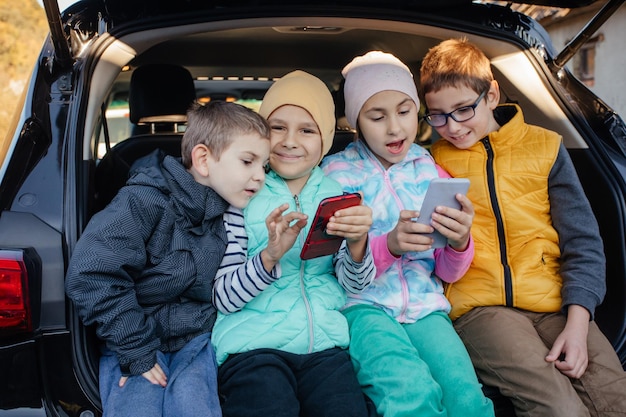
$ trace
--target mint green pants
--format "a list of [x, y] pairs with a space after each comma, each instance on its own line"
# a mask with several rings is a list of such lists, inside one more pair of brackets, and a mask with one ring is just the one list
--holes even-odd
[[432, 417], [437, 416], [460, 417], [485, 417], [494, 416], [493, 403], [484, 396], [467, 352], [446, 313], [433, 313], [415, 323], [401, 324], [379, 308], [366, 305], [357, 305], [343, 311], [349, 323], [351, 340], [349, 351], [357, 377], [364, 391], [375, 404], [379, 415], [385, 417]]

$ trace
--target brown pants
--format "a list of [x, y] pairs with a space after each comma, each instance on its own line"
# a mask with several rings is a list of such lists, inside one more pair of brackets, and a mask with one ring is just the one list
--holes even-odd
[[561, 313], [535, 313], [504, 307], [495, 306], [475, 308], [457, 320], [453, 324], [466, 346], [479, 377], [485, 384], [498, 387], [503, 395], [511, 399], [518, 417], [567, 417], [588, 416], [599, 417], [626, 416], [626, 375], [612, 346], [594, 322], [590, 322], [588, 337], [588, 349], [589, 365], [583, 376], [577, 380], [571, 379], [564, 375], [552, 364], [544, 360], [551, 346], [564, 327], [566, 319]]

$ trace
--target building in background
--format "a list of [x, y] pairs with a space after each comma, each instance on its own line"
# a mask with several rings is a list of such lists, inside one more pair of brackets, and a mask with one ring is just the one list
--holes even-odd
[[[600, 29], [589, 38], [584, 47], [579, 50], [570, 62], [566, 65], [574, 74], [618, 113], [622, 115], [626, 115], [626, 57], [626, 2], [619, 9]], [[580, 9], [567, 9], [568, 13], [563, 16], [555, 15], [539, 21], [549, 33], [556, 48], [560, 50], [576, 35], [602, 6], [596, 4]]]
[[[592, 91], [623, 117], [626, 113], [626, 3], [624, 3], [612, 17], [595, 33], [590, 37], [586, 43], [565, 66]], [[533, 5], [512, 3], [511, 7], [534, 18], [547, 30], [557, 51], [561, 51], [585, 26], [591, 19], [607, 2], [601, 1], [578, 9], [563, 9]], [[506, 2], [494, 1], [490, 3], [508, 4]]]

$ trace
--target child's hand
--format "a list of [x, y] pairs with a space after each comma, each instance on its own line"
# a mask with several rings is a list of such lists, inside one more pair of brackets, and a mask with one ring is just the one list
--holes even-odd
[[363, 204], [338, 210], [330, 219], [326, 227], [326, 234], [335, 235], [343, 237], [349, 242], [354, 242], [366, 239], [372, 223], [372, 210]]
[[443, 206], [438, 206], [432, 216], [432, 226], [441, 233], [448, 239], [448, 244], [454, 249], [458, 251], [464, 251], [469, 243], [470, 231], [474, 216], [474, 211], [473, 204], [465, 195], [457, 194], [456, 198], [461, 205], [461, 210]]
[[[291, 212], [285, 215], [282, 214], [289, 208], [289, 204], [284, 203], [269, 214], [265, 221], [268, 232], [268, 245], [261, 253], [261, 258], [266, 271], [271, 271], [275, 265], [279, 262], [282, 257], [293, 245], [302, 228], [306, 225], [308, 216], [299, 212]], [[295, 224], [290, 224], [295, 220]]]
[[583, 375], [587, 368], [588, 364], [588, 354], [587, 339], [590, 314], [583, 306], [573, 304], [568, 306], [568, 314], [566, 324], [562, 332], [558, 335], [545, 359], [548, 362], [552, 362], [561, 373], [570, 378], [578, 379]]
[[362, 204], [360, 205], [346, 208], [337, 211], [329, 220], [325, 230], [327, 234], [340, 236], [345, 238], [353, 260], [360, 262], [365, 255], [368, 233], [372, 223], [372, 209]]
[[393, 230], [388, 234], [387, 243], [389, 251], [395, 256], [400, 256], [405, 253], [413, 251], [418, 252], [430, 249], [434, 239], [424, 234], [434, 232], [433, 227], [428, 225], [415, 222], [413, 219], [419, 216], [419, 211], [411, 210], [401, 210], [398, 222]]
[[[167, 384], [167, 377], [162, 369], [157, 362], [150, 370], [141, 375], [153, 384], [158, 385], [165, 387]], [[120, 388], [124, 386], [128, 378], [123, 376], [118, 383]]]

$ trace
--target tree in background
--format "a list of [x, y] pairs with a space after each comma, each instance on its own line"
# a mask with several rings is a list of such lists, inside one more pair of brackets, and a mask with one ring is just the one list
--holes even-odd
[[17, 110], [17, 104], [35, 64], [43, 42], [48, 31], [48, 27], [44, 9], [34, 0], [0, 0], [0, 141], [6, 136], [12, 117]]

